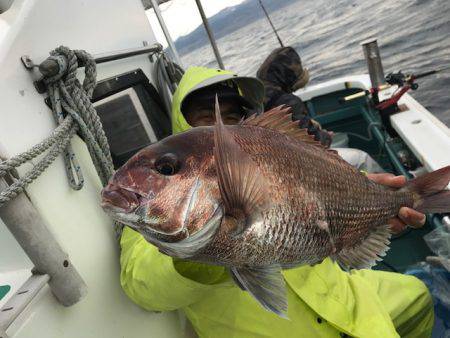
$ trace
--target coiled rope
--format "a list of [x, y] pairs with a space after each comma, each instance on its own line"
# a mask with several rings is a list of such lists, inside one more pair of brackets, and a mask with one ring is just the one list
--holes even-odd
[[[99, 117], [92, 104], [91, 99], [96, 83], [96, 65], [92, 56], [83, 50], [72, 50], [64, 46], [60, 46], [51, 52], [48, 60], [58, 63], [58, 74], [43, 79], [45, 83], [51, 104], [54, 117], [58, 125], [51, 135], [30, 149], [26, 151], [0, 163], [0, 177], [7, 175], [9, 171], [45, 153], [33, 168], [0, 193], [0, 207], [18, 195], [46, 169], [60, 154], [64, 153], [63, 157], [70, 186], [77, 191], [83, 187], [84, 181], [81, 170], [71, 146], [70, 141], [75, 133], [80, 132], [86, 144], [97, 172], [103, 185], [106, 185], [114, 170], [108, 142]], [[84, 79], [82, 85], [75, 75], [80, 64], [84, 66]], [[116, 223], [115, 228], [117, 236], [120, 236], [123, 225]]]

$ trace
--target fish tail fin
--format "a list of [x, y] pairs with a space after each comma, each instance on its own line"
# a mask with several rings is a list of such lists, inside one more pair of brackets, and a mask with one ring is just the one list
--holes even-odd
[[418, 195], [418, 199], [414, 206], [416, 210], [425, 213], [437, 213], [450, 212], [450, 190], [444, 190], [450, 182], [450, 166], [447, 166], [438, 170], [425, 174], [410, 181], [407, 184], [403, 189], [404, 190], [410, 191]]

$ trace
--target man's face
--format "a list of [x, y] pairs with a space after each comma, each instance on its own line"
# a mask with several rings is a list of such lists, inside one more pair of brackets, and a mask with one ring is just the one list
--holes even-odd
[[[193, 102], [186, 108], [186, 112], [184, 113], [187, 123], [193, 127], [214, 125], [215, 121], [214, 112], [214, 104], [206, 106], [202, 104], [198, 104]], [[224, 101], [220, 102], [220, 106], [221, 116], [224, 124], [233, 125], [231, 124], [236, 124], [242, 119], [243, 115], [243, 111], [238, 102], [232, 101]]]

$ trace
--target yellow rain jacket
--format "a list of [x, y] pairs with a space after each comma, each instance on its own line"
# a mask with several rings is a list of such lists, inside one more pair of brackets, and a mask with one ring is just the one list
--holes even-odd
[[[414, 277], [393, 273], [368, 270], [353, 271], [349, 273], [342, 271], [337, 264], [328, 259], [315, 266], [303, 266], [283, 272], [287, 285], [288, 321], [262, 308], [251, 296], [234, 285], [225, 268], [177, 260], [160, 253], [157, 248], [145, 241], [141, 235], [129, 228], [125, 228], [121, 240], [121, 284], [126, 293], [135, 303], [148, 310], [166, 311], [182, 309], [200, 337], [226, 338], [279, 337], [344, 337], [348, 336], [365, 338], [410, 337], [430, 337], [434, 319], [432, 300], [425, 285]], [[259, 82], [254, 79], [237, 77], [230, 72], [194, 67], [187, 70], [173, 98], [172, 122], [174, 134], [190, 128], [180, 111], [182, 100], [192, 91], [217, 82], [232, 79], [237, 83], [243, 95], [255, 103], [262, 103], [263, 89]]]

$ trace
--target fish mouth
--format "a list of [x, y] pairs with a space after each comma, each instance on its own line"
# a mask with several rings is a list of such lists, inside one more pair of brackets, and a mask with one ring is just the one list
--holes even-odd
[[148, 198], [140, 193], [132, 189], [111, 183], [102, 190], [101, 195], [102, 197], [101, 206], [105, 212], [115, 220], [125, 224], [135, 229], [139, 227], [139, 223], [142, 222], [139, 215], [135, 213], [137, 210], [148, 202]]
[[[180, 218], [175, 221], [181, 225], [173, 230], [172, 230], [170, 218], [152, 214], [151, 209], [148, 205], [149, 199], [131, 189], [117, 186], [109, 186], [102, 191], [102, 207], [112, 218], [127, 225], [137, 231], [142, 232], [150, 232], [159, 236], [177, 236], [183, 233], [185, 238], [189, 238], [188, 224], [189, 226], [189, 217], [196, 204], [198, 193], [201, 186], [201, 180], [197, 177], [192, 187], [187, 195], [183, 200]], [[214, 206], [214, 210], [212, 214], [216, 213], [218, 206]]]
[[104, 188], [101, 193], [102, 199], [101, 205], [103, 209], [115, 212], [122, 213], [130, 213], [137, 209], [141, 205], [147, 201], [147, 197], [142, 194], [131, 188], [119, 186], [114, 184], [110, 184]]
[[112, 218], [116, 221], [122, 223], [139, 232], [142, 232], [143, 229], [149, 229], [156, 234], [163, 235], [171, 235], [171, 233], [167, 233], [154, 229], [154, 227], [158, 227], [164, 220], [160, 217], [156, 217], [149, 216], [147, 211], [148, 209], [147, 205], [142, 205], [131, 207], [126, 209], [112, 205], [107, 202], [102, 202], [101, 206], [106, 213]]
[[[179, 240], [183, 241], [191, 239], [193, 240], [204, 232], [212, 230], [208, 229], [204, 229], [212, 227], [216, 228], [221, 225], [224, 214], [223, 206], [217, 202], [213, 207], [213, 211], [210, 218], [202, 228], [190, 235], [187, 228], [182, 227], [181, 229], [170, 233], [165, 232], [154, 229], [148, 221], [144, 222], [141, 216], [134, 213], [130, 213], [114, 212], [109, 209], [105, 211], [114, 219], [124, 224], [137, 231], [149, 242], [161, 248], [166, 248], [166, 243], [170, 246], [175, 241]], [[183, 236], [177, 239], [176, 240], [177, 235], [184, 233]]]

